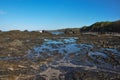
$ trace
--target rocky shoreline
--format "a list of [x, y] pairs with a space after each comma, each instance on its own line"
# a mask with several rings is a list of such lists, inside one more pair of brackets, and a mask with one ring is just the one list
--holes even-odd
[[49, 32], [45, 32], [45, 31], [42, 33], [38, 31], [29, 32], [29, 31], [11, 31], [7, 32], [0, 32], [0, 80], [119, 80], [120, 78], [120, 42], [120, 38], [119, 34], [115, 35], [107, 34], [95, 34], [87, 33], [89, 34], [83, 33], [77, 33], [69, 34], [65, 33], [59, 34], [52, 34]]

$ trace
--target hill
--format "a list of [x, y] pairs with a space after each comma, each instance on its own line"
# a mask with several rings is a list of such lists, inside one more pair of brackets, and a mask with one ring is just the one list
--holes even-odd
[[85, 26], [80, 29], [81, 32], [102, 32], [100, 33], [109, 32], [116, 32], [120, 33], [120, 20], [112, 22], [107, 21], [105, 22], [97, 22], [89, 26]]

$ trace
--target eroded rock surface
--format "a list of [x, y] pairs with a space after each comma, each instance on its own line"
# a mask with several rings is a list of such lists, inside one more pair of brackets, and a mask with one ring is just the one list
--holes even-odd
[[0, 33], [0, 62], [0, 80], [119, 80], [120, 78], [120, 46], [119, 41], [120, 43], [120, 38], [119, 36], [105, 35], [100, 35], [96, 34], [96, 35], [87, 34], [75, 35], [74, 33], [74, 36], [61, 34], [60, 35], [56, 34], [54, 35], [45, 33], [33, 32], [17, 32], [15, 36], [14, 32], [9, 32], [11, 33]]

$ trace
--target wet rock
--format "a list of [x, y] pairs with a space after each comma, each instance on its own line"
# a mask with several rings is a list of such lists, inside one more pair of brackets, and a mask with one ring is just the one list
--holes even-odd
[[[23, 31], [25, 32], [17, 31], [13, 31], [2, 33], [4, 32], [0, 32], [0, 79], [3, 80], [32, 80], [119, 80], [120, 78], [119, 74], [120, 72], [120, 43], [119, 44], [120, 40], [117, 36], [103, 35], [94, 34], [96, 35], [85, 34], [79, 35], [80, 34], [73, 30], [68, 30], [67, 29], [66, 34], [58, 35], [58, 36], [50, 34], [46, 32], [41, 33], [34, 31], [36, 32]], [[13, 76], [16, 76], [16, 78], [9, 78]], [[111, 50], [107, 50], [107, 48], [111, 48]], [[29, 55], [28, 51], [32, 51]], [[94, 47], [90, 47], [90, 45], [92, 46]], [[117, 53], [116, 51], [117, 48]]]
[[46, 80], [46, 79], [39, 75], [36, 75], [34, 79], [35, 80]]

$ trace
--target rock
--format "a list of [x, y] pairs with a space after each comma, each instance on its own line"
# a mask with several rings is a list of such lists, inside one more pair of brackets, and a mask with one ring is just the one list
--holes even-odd
[[25, 66], [19, 65], [17, 66], [20, 68], [27, 68]]
[[47, 80], [39, 75], [36, 75], [34, 80]]
[[9, 67], [8, 70], [14, 71], [14, 68], [13, 67]]
[[19, 47], [23, 45], [22, 41], [18, 40], [15, 40], [9, 43], [9, 45], [13, 47]]

